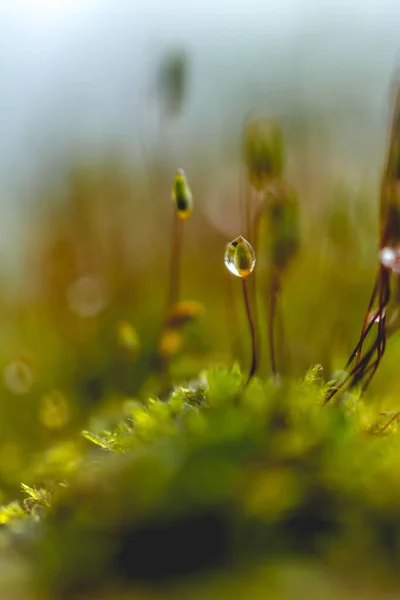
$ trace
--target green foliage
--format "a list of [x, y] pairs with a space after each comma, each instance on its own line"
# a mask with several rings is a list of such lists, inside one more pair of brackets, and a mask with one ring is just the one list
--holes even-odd
[[[397, 413], [380, 415], [377, 408], [350, 394], [336, 406], [323, 406], [326, 388], [320, 364], [313, 367], [300, 380], [253, 380], [245, 390], [241, 370], [236, 365], [230, 368], [213, 367], [185, 387], [176, 387], [166, 399], [150, 398], [144, 403], [129, 398], [107, 416], [100, 410], [92, 422], [106, 425], [95, 432], [83, 430], [84, 443], [78, 439], [41, 456], [40, 486], [20, 484], [25, 497], [22, 505], [17, 500], [0, 508], [0, 522], [12, 525], [25, 538], [24, 550], [31, 558], [30, 580], [39, 593], [53, 598], [98, 597], [105, 585], [110, 593], [105, 598], [119, 598], [119, 590], [148, 590], [149, 598], [184, 598], [196, 593], [195, 574], [201, 573], [200, 588], [205, 597], [225, 597], [234, 581], [240, 590], [243, 575], [254, 569], [254, 598], [271, 578], [270, 565], [282, 572], [296, 560], [299, 581], [302, 563], [312, 566], [310, 585], [317, 585], [312, 578], [320, 569], [346, 578], [349, 569], [356, 573], [372, 563], [375, 567], [365, 576], [372, 584], [383, 576], [395, 579], [400, 549], [400, 511], [397, 500], [400, 490]], [[287, 597], [279, 580], [272, 582], [271, 597]], [[70, 465], [62, 471], [61, 463]]]
[[[181, 578], [189, 584], [192, 575], [200, 571], [205, 595], [216, 589], [215, 568], [219, 568], [221, 583], [228, 572], [239, 582], [244, 569], [274, 560], [281, 567], [293, 558], [336, 571], [361, 569], [373, 560], [375, 573], [395, 575], [400, 548], [400, 511], [397, 500], [400, 488], [397, 420], [384, 427], [392, 415], [380, 416], [356, 397], [345, 400], [337, 407], [323, 407], [325, 387], [318, 364], [297, 382], [254, 379], [244, 391], [240, 368], [213, 368], [187, 387], [177, 387], [165, 401], [153, 397], [145, 403], [129, 400], [121, 406], [118, 424], [97, 434], [85, 430], [82, 435], [91, 443], [81, 446], [81, 458], [67, 483], [53, 495], [45, 489], [21, 485], [30, 503], [47, 508], [39, 520], [40, 534], [28, 542], [34, 562], [32, 576], [39, 589], [54, 597], [73, 597], [77, 594], [97, 594], [105, 584], [109, 590], [128, 589], [159, 583], [167, 596], [178, 597]], [[26, 515], [19, 502], [2, 507], [1, 517], [3, 524]], [[265, 585], [264, 576], [260, 576], [260, 586]], [[27, 529], [31, 519], [25, 519]]]
[[46, 507], [50, 507], [51, 503], [51, 494], [47, 490], [43, 488], [39, 489], [34, 488], [22, 483], [21, 486], [22, 490], [27, 494], [29, 501]]
[[102, 436], [92, 433], [88, 431], [82, 431], [83, 437], [97, 445], [105, 449], [113, 451], [117, 451], [118, 446], [118, 440], [116, 439], [116, 435], [112, 432], [104, 432]]
[[19, 502], [15, 501], [0, 507], [0, 524], [3, 525], [11, 522], [16, 519], [20, 519], [24, 517], [25, 513]]

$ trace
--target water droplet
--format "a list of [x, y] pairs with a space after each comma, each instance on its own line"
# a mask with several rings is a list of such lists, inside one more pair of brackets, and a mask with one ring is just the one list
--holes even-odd
[[382, 265], [386, 268], [392, 271], [393, 273], [400, 274], [400, 247], [385, 247], [380, 250], [379, 254], [379, 258]]
[[368, 324], [373, 323], [379, 324], [381, 320], [385, 315], [386, 313], [385, 308], [383, 311], [379, 311], [378, 309], [373, 311], [372, 311], [368, 314], [367, 321]]
[[240, 236], [227, 245], [224, 259], [225, 265], [232, 274], [238, 277], [245, 278], [254, 270], [256, 259], [254, 250], [248, 241], [244, 237]]
[[71, 284], [67, 291], [67, 299], [70, 310], [80, 317], [84, 318], [93, 317], [100, 313], [104, 308], [107, 302], [106, 291], [100, 279], [94, 276], [83, 276]]

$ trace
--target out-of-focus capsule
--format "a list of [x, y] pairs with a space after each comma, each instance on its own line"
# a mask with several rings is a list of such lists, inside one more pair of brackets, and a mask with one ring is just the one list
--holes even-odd
[[140, 347], [140, 343], [138, 335], [136, 330], [129, 321], [120, 321], [117, 325], [117, 340], [120, 347], [127, 351], [131, 355], [137, 355], [139, 351]]
[[205, 314], [205, 309], [203, 305], [196, 301], [182, 301], [173, 305], [168, 312], [164, 323], [166, 327], [178, 328], [189, 322], [201, 317]]
[[186, 96], [188, 73], [188, 58], [185, 52], [181, 51], [175, 51], [167, 55], [161, 64], [158, 77], [158, 90], [161, 101], [168, 116], [175, 116], [179, 114], [183, 108]]
[[267, 182], [281, 176], [283, 169], [283, 145], [281, 129], [275, 121], [264, 117], [254, 117], [245, 124], [243, 138], [243, 147], [244, 159], [247, 167], [249, 180], [256, 190], [263, 190]]
[[165, 328], [162, 333], [158, 345], [158, 351], [161, 356], [165, 358], [171, 358], [180, 352], [183, 346], [184, 340], [182, 332], [177, 329], [171, 328]]

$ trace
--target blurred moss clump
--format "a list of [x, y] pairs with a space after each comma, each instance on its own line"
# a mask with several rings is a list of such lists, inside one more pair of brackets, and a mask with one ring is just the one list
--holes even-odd
[[322, 408], [325, 389], [319, 365], [302, 379], [277, 385], [273, 380], [262, 382], [256, 377], [243, 393], [241, 370], [215, 368], [187, 387], [176, 388], [167, 401], [149, 399], [145, 404], [128, 400], [119, 413], [120, 421], [94, 432], [85, 431], [77, 460], [66, 481], [55, 486], [49, 457], [42, 455], [43, 481], [48, 462], [51, 489], [22, 486], [27, 500], [4, 506], [0, 512], [19, 551], [31, 558], [30, 581], [39, 598], [123, 598], [134, 592], [152, 598], [183, 598], [200, 588], [207, 597], [225, 597], [235, 580], [242, 587], [240, 598], [246, 597], [246, 587], [241, 582], [245, 573], [258, 572], [254, 591], [271, 582], [267, 597], [293, 598], [277, 574], [296, 565], [292, 585], [301, 584], [304, 573], [309, 573], [311, 589], [318, 584], [320, 572], [326, 580], [381, 589], [375, 598], [385, 597], [385, 589], [398, 589], [397, 567], [400, 556], [400, 510], [397, 499], [400, 488], [397, 421], [385, 429], [387, 419], [355, 397], [345, 398], [339, 407]]

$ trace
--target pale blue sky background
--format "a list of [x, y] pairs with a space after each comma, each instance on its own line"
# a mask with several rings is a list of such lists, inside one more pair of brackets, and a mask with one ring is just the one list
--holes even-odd
[[33, 197], [37, 184], [58, 168], [71, 153], [100, 152], [111, 145], [132, 151], [137, 145], [138, 126], [144, 132], [143, 109], [159, 59], [168, 48], [185, 46], [190, 56], [191, 68], [189, 103], [180, 125], [187, 138], [217, 149], [221, 130], [237, 123], [248, 109], [268, 107], [274, 113], [314, 111], [319, 115], [337, 118], [332, 136], [344, 156], [359, 149], [361, 162], [365, 154], [365, 164], [381, 151], [389, 80], [400, 58], [400, 0], [201, 0], [0, 0], [0, 208], [0, 253], [5, 257], [15, 241], [18, 225], [27, 212], [26, 201]]

